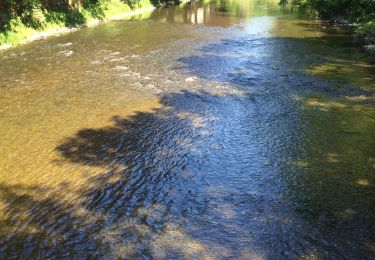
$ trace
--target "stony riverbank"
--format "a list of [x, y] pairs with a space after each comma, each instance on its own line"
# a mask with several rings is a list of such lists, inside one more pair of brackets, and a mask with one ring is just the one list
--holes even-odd
[[358, 42], [362, 45], [363, 50], [370, 54], [371, 56], [375, 56], [375, 21], [372, 21], [367, 23], [360, 26], [359, 27], [356, 33], [357, 38]]

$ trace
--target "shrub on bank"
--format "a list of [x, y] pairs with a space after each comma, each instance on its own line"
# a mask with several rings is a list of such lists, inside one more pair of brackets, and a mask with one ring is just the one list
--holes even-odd
[[317, 11], [322, 18], [327, 19], [343, 18], [350, 22], [363, 23], [375, 19], [375, 0], [280, 0], [280, 4], [287, 4], [289, 3], [295, 6], [302, 7], [309, 7]]
[[113, 16], [129, 12], [136, 9], [148, 7], [153, 5], [158, 6], [168, 4], [173, 4], [180, 0], [0, 0], [0, 46], [4, 44], [17, 44], [25, 40], [32, 35], [39, 32], [51, 29], [66, 27], [73, 27], [85, 25], [89, 21], [95, 19], [101, 20]]
[[357, 34], [357, 38], [360, 43], [363, 47], [364, 50], [373, 56], [375, 56], [375, 20], [372, 20], [359, 26], [356, 33]]

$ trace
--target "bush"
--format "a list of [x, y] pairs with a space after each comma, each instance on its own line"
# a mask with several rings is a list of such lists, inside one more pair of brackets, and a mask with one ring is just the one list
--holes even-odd
[[[375, 0], [291, 0], [290, 3], [294, 5], [301, 6], [308, 6], [314, 9], [319, 13], [321, 17], [328, 19], [339, 17], [342, 17], [350, 21], [355, 22], [364, 22], [375, 18]], [[281, 0], [280, 4], [284, 4], [288, 3], [288, 0]]]

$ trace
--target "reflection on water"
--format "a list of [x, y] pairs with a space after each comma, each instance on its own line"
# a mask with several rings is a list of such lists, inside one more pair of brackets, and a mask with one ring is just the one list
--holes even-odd
[[340, 29], [290, 12], [272, 0], [201, 1], [168, 8], [162, 8], [127, 21], [116, 21], [63, 36], [33, 43], [0, 53], [0, 154], [0, 257], [5, 258], [65, 258], [93, 257], [221, 259], [316, 258], [373, 258], [375, 251], [374, 175], [375, 171], [375, 122], [374, 67], [354, 46], [350, 37]]
[[222, 26], [227, 27], [241, 21], [246, 21], [246, 18], [264, 16], [277, 13], [278, 15], [281, 11], [274, 0], [243, 1], [241, 0], [229, 0], [227, 1], [202, 1], [187, 3], [188, 4], [173, 7], [157, 9], [152, 14], [150, 18], [164, 20], [170, 22], [178, 23], [201, 24], [216, 26]]

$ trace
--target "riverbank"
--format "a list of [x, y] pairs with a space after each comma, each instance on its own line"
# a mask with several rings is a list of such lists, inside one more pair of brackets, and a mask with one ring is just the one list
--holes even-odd
[[105, 21], [121, 19], [151, 11], [157, 7], [149, 0], [141, 0], [136, 3], [131, 5], [120, 0], [113, 0], [111, 1], [105, 1], [101, 2], [95, 6], [81, 7], [73, 9], [68, 12], [59, 12], [43, 10], [44, 9], [34, 10], [34, 18], [37, 22], [37, 26], [31, 26], [28, 24], [23, 23], [21, 17], [17, 17], [12, 19], [7, 23], [7, 27], [0, 29], [0, 49], [6, 49], [40, 39], [67, 33], [72, 32], [84, 27], [90, 27]]
[[280, 0], [279, 5], [285, 5], [289, 4], [300, 9], [308, 9], [316, 11], [317, 15], [324, 20], [326, 20], [352, 27], [355, 25], [354, 36], [359, 46], [371, 56], [375, 56], [375, 1], [340, 0], [332, 1], [310, 0]]
[[373, 20], [359, 26], [356, 32], [356, 34], [358, 41], [362, 46], [363, 50], [370, 54], [370, 55], [375, 57], [375, 20]]

